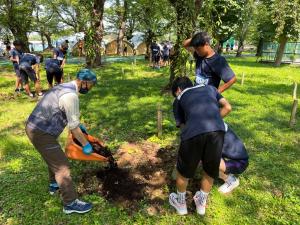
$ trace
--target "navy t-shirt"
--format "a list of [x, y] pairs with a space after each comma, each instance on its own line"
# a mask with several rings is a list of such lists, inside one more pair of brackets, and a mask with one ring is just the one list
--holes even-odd
[[160, 52], [160, 48], [157, 44], [153, 44], [151, 47], [152, 55], [158, 55]]
[[195, 52], [194, 51], [194, 56], [196, 63], [196, 79], [195, 83], [200, 84], [211, 85], [217, 88], [219, 87], [220, 83], [222, 79], [225, 83], [231, 80], [235, 75], [234, 73], [228, 64], [225, 58], [216, 53], [216, 54], [209, 58], [205, 58], [201, 57]]
[[53, 67], [57, 68], [55, 67], [60, 67], [60, 63], [58, 59], [49, 58], [45, 60], [45, 68], [47, 69]]
[[59, 60], [60, 64], [61, 65], [65, 57], [66, 53], [62, 51], [62, 50], [58, 48], [54, 48], [53, 51], [53, 53], [56, 55], [56, 59]]
[[31, 66], [36, 64], [39, 63], [39, 59], [36, 55], [27, 53], [25, 54], [24, 54], [20, 61], [20, 65], [23, 64], [21, 65]]
[[225, 131], [225, 127], [222, 119], [220, 114], [219, 105], [219, 100], [224, 97], [219, 93], [215, 87], [209, 85], [207, 86], [197, 86], [190, 88], [184, 90], [181, 95], [177, 97], [179, 103], [174, 103], [173, 106], [174, 115], [177, 124], [183, 124], [185, 125], [181, 133], [181, 140], [183, 141], [191, 138], [200, 134], [217, 131]]
[[222, 156], [223, 158], [239, 160], [245, 160], [249, 158], [247, 151], [243, 143], [238, 136], [234, 133], [232, 129], [228, 128], [227, 132], [225, 134], [224, 138], [224, 142], [222, 152]]
[[[20, 61], [24, 53], [23, 52], [16, 49], [12, 49], [9, 53], [12, 58], [15, 59], [16, 59], [16, 56], [19, 56], [19, 59]], [[17, 64], [17, 62], [13, 62], [13, 64]]]

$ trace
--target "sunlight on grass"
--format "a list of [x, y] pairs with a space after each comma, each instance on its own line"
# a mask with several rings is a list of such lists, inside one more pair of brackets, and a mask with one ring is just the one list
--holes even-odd
[[[256, 63], [254, 58], [228, 58], [229, 63], [238, 77], [237, 83], [223, 94], [233, 106], [233, 112], [225, 119], [245, 143], [250, 156], [250, 166], [240, 178], [240, 187], [227, 197], [219, 194], [217, 190], [219, 183], [213, 187], [206, 216], [202, 218], [192, 212], [186, 217], [177, 216], [169, 207], [167, 200], [163, 205], [166, 212], [162, 215], [150, 216], [146, 213], [147, 205], [142, 202], [139, 210], [129, 215], [126, 210], [107, 201], [98, 194], [83, 195], [83, 199], [94, 202], [94, 210], [89, 214], [81, 216], [67, 216], [62, 214], [61, 201], [57, 196], [52, 198], [47, 193], [48, 179], [46, 166], [39, 154], [31, 144], [25, 134], [24, 123], [37, 102], [30, 102], [25, 95], [13, 97], [14, 78], [11, 65], [3, 67], [0, 76], [0, 111], [0, 224], [46, 224], [80, 224], [237, 224], [300, 224], [299, 188], [300, 160], [300, 130], [299, 115], [297, 125], [292, 128], [288, 127], [292, 101], [293, 82], [300, 84], [300, 67], [286, 66], [276, 68], [271, 65]], [[172, 114], [172, 105], [173, 97], [168, 93], [162, 94], [161, 90], [168, 82], [168, 69], [153, 70], [147, 66], [147, 62], [138, 59], [136, 67], [129, 62], [108, 64], [94, 70], [98, 77], [98, 83], [88, 95], [80, 95], [81, 119], [91, 134], [105, 141], [114, 152], [124, 143], [133, 143], [146, 140], [157, 143], [163, 147], [179, 145], [178, 132]], [[76, 183], [82, 172], [100, 166], [95, 163], [71, 161], [72, 175]], [[157, 129], [156, 119], [157, 111], [157, 103], [161, 103], [163, 112], [163, 134], [161, 138], [156, 137]], [[81, 66], [77, 64], [66, 64], [65, 73], [73, 80]], [[67, 136], [67, 129], [59, 139], [63, 147]], [[47, 88], [44, 69], [42, 75], [43, 88]], [[245, 83], [241, 86], [241, 76], [245, 73]], [[175, 187], [165, 187], [169, 192]], [[134, 154], [134, 149], [127, 150]]]

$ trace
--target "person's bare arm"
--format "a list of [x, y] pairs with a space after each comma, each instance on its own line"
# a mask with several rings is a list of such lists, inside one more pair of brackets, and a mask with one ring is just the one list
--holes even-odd
[[232, 108], [230, 104], [225, 98], [221, 98], [219, 101], [220, 106], [221, 104], [220, 113], [222, 118], [223, 118], [229, 114], [231, 112]]
[[66, 61], [66, 58], [64, 58], [62, 62], [61, 68], [63, 69], [65, 65]]
[[18, 54], [15, 58], [12, 56], [10, 57], [10, 61], [15, 62], [17, 62], [19, 65], [19, 57]]
[[236, 76], [235, 75], [232, 79], [222, 85], [218, 88], [219, 93], [222, 93], [223, 92], [230, 87], [235, 83], [237, 79], [236, 80]]
[[88, 142], [86, 138], [79, 127], [79, 126], [75, 128], [71, 130], [70, 130], [72, 134], [74, 137], [75, 138], [83, 145], [81, 146], [85, 146]]
[[40, 64], [35, 64], [34, 66], [33, 64], [33, 68], [37, 76], [38, 81], [40, 81]]
[[192, 53], [194, 53], [194, 51], [193, 47], [190, 47], [190, 45], [192, 38], [191, 38], [184, 40], [183, 43], [182, 42], [184, 48]]

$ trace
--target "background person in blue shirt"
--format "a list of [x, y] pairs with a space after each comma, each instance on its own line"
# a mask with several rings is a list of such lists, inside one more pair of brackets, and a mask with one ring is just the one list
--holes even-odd
[[194, 86], [191, 80], [186, 77], [177, 77], [174, 81], [172, 87], [172, 95], [177, 98], [178, 102], [176, 106], [176, 115], [179, 119], [182, 125], [181, 136], [181, 141], [178, 153], [177, 164], [177, 175], [176, 179], [177, 193], [171, 193], [169, 197], [170, 204], [177, 210], [178, 214], [183, 215], [187, 214], [187, 210], [185, 198], [188, 179], [193, 177], [201, 159], [204, 172], [201, 182], [201, 189], [195, 193], [194, 200], [199, 215], [204, 215], [207, 198], [213, 184], [214, 179], [219, 178], [219, 168], [222, 152], [223, 141], [224, 141], [225, 126], [222, 118], [226, 116], [231, 110], [231, 106], [224, 97], [220, 94], [216, 88], [210, 85], [202, 85]]
[[22, 59], [23, 53], [22, 48], [23, 44], [21, 41], [17, 40], [16, 39], [13, 43], [13, 44], [15, 48], [9, 51], [10, 59], [11, 62], [12, 60], [13, 65], [16, 75], [15, 92], [19, 92], [24, 90], [23, 89], [22, 85], [20, 72], [19, 68], [19, 64], [21, 57]]
[[53, 79], [55, 79], [55, 85], [60, 84], [62, 80], [62, 76], [63, 72], [60, 66], [60, 62], [56, 59], [50, 58], [48, 59], [46, 59], [45, 64], [46, 74], [49, 88], [52, 88], [53, 86]]
[[40, 54], [36, 55], [28, 53], [25, 53], [21, 59], [19, 64], [21, 79], [22, 79], [22, 83], [25, 84], [25, 90], [28, 95], [28, 96], [33, 97], [35, 96], [31, 93], [29, 83], [29, 79], [34, 82], [36, 92], [38, 96], [42, 96], [43, 95], [41, 91], [40, 84], [39, 64], [43, 62], [43, 56]]
[[53, 51], [53, 59], [57, 59], [59, 62], [60, 67], [62, 72], [61, 81], [62, 84], [63, 80], [63, 71], [66, 61], [66, 56], [69, 45], [68, 46], [68, 41], [63, 41], [65, 42], [62, 42], [60, 47], [58, 48], [54, 48]]
[[[210, 38], [207, 32], [197, 32], [192, 38], [188, 39], [183, 42], [183, 46], [187, 49], [193, 53], [196, 63], [196, 78], [195, 83], [200, 84], [211, 85], [217, 88], [220, 93], [221, 93], [227, 89], [236, 82], [236, 77], [234, 73], [228, 64], [225, 58], [216, 53], [210, 45]], [[220, 85], [221, 80], [225, 83]]]

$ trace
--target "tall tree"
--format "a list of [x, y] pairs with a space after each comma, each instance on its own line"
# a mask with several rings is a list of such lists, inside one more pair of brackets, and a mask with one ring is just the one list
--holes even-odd
[[118, 55], [122, 55], [123, 53], [123, 40], [125, 35], [126, 29], [126, 21], [128, 5], [127, 4], [127, 0], [124, 0], [123, 5], [124, 6], [120, 5], [120, 4], [119, 0], [117, 0], [118, 11], [117, 12], [119, 20], [119, 28], [117, 42], [117, 53]]
[[0, 24], [4, 27], [8, 28], [11, 32], [13, 35], [15, 39], [21, 40], [24, 44], [24, 50], [28, 52], [30, 51], [29, 49], [29, 45], [27, 33], [31, 31], [31, 23], [33, 18], [32, 16], [34, 5], [34, 1], [26, 0], [0, 0], [0, 13], [1, 15], [0, 20]]
[[86, 58], [86, 62], [88, 67], [99, 66], [101, 65], [101, 44], [103, 37], [104, 33], [103, 18], [104, 6], [105, 0], [94, 0], [91, 12], [91, 25], [88, 29], [85, 34], [85, 40]]
[[190, 37], [195, 29], [196, 29], [195, 25], [195, 21], [200, 11], [202, 4], [199, 4], [199, 1], [189, 0], [187, 1], [183, 0], [169, 0], [172, 6], [174, 7], [176, 16], [176, 42], [174, 48], [174, 53], [172, 57], [170, 68], [170, 75], [168, 87], [170, 87], [172, 83], [176, 76], [186, 75], [186, 63], [190, 54], [182, 47], [182, 42], [186, 39]]
[[241, 8], [240, 13], [240, 17], [237, 30], [236, 35], [235, 35], [238, 41], [238, 49], [236, 55], [236, 57], [240, 57], [241, 56], [244, 49], [244, 43], [249, 31], [250, 27], [253, 22], [254, 6], [255, 8], [254, 1], [255, 0], [244, 0], [244, 7]]
[[286, 44], [290, 40], [294, 40], [299, 38], [300, 32], [300, 0], [274, 0], [272, 7], [272, 20], [276, 27], [276, 36], [279, 42], [279, 46], [276, 55], [275, 62], [275, 66], [280, 66], [283, 56]]

